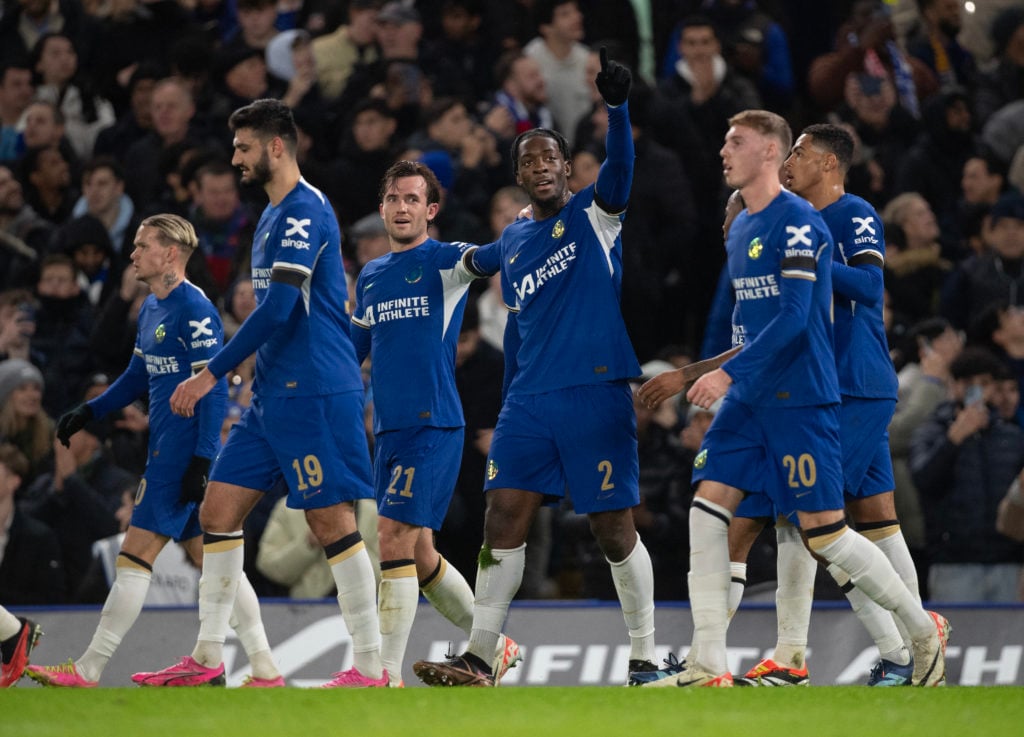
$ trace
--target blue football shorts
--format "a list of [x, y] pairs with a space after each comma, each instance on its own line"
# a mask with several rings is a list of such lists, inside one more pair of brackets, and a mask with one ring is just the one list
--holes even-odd
[[[693, 482], [713, 480], [747, 492], [766, 494], [774, 506], [774, 513], [787, 516], [796, 511], [823, 511], [843, 508], [842, 487], [843, 482], [839, 436], [840, 404], [810, 407], [753, 407], [731, 399], [727, 395], [707, 433], [694, 463]], [[742, 516], [766, 516], [747, 513]]]
[[364, 399], [362, 390], [321, 396], [281, 397], [261, 397], [257, 394], [236, 424], [231, 427], [227, 440], [211, 469], [210, 480], [267, 492], [283, 477], [288, 486], [287, 506], [296, 509], [314, 509], [327, 507], [341, 502], [373, 497], [369, 452], [363, 417]]
[[375, 491], [380, 516], [413, 525], [437, 530], [441, 528], [451, 500], [461, 464], [464, 435], [464, 427], [446, 428], [419, 426], [380, 433], [376, 435], [373, 470]]
[[183, 504], [179, 502], [182, 478], [190, 458], [172, 464], [161, 459], [160, 463], [149, 463], [137, 490], [130, 524], [135, 527], [168, 537], [176, 541], [188, 540], [202, 534], [198, 519], [198, 504], [193, 502]]
[[865, 498], [894, 490], [895, 484], [889, 442], [888, 427], [895, 409], [896, 400], [884, 399], [868, 399], [843, 396], [840, 431], [845, 495], [855, 498]]
[[631, 390], [626, 380], [577, 386], [539, 394], [520, 394], [507, 397], [498, 418], [488, 459], [484, 490], [507, 488], [529, 491], [556, 498], [569, 496], [576, 512], [585, 514], [631, 508], [639, 503], [639, 478], [636, 421]]

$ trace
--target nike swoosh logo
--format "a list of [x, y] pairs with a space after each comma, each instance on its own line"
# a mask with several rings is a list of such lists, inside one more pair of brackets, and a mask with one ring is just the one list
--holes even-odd
[[310, 499], [315, 496], [321, 493], [322, 489], [318, 489], [311, 491], [303, 491], [303, 499], [306, 500]]
[[509, 258], [508, 262], [509, 264], [513, 264], [518, 258], [519, 257], [521, 252], [518, 252]]
[[387, 506], [391, 506], [404, 504], [404, 500], [395, 501], [390, 498], [385, 498], [385, 502]]

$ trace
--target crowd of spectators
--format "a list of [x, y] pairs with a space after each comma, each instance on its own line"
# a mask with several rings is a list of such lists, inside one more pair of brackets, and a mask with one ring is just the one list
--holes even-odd
[[[942, 590], [943, 595], [1005, 600], [1024, 597], [1017, 585], [1024, 547], [996, 531], [996, 509], [1024, 466], [1020, 385], [1024, 376], [1024, 0], [850, 0], [398, 0], [3, 0], [0, 20], [0, 591], [3, 603], [103, 601], [91, 547], [125, 527], [124, 505], [145, 463], [146, 407], [133, 406], [75, 436], [69, 449], [53, 441], [54, 418], [108, 385], [129, 363], [144, 286], [134, 279], [129, 257], [139, 220], [157, 212], [176, 212], [193, 222], [201, 242], [187, 273], [221, 308], [228, 337], [255, 307], [248, 276], [250, 240], [266, 198], [261, 189], [242, 186], [232, 166], [228, 114], [254, 99], [273, 96], [290, 104], [300, 131], [299, 159], [305, 178], [326, 193], [337, 211], [349, 276], [388, 248], [376, 207], [381, 174], [398, 158], [421, 159], [435, 171], [443, 187], [442, 209], [431, 230], [442, 241], [490, 242], [526, 203], [510, 169], [510, 143], [518, 133], [540, 125], [559, 129], [573, 145], [573, 188], [590, 184], [602, 159], [607, 116], [593, 83], [599, 46], [632, 68], [636, 81], [629, 102], [637, 155], [631, 205], [624, 226], [623, 314], [646, 376], [729, 348], [730, 288], [722, 280], [721, 220], [726, 197], [718, 152], [732, 114], [761, 106], [785, 115], [795, 130], [825, 119], [849, 127], [858, 142], [847, 190], [870, 201], [882, 215], [886, 236], [887, 327], [902, 389], [891, 435], [901, 519], [925, 582], [930, 564], [958, 582], [995, 570], [988, 589]], [[458, 378], [468, 421], [463, 470], [438, 548], [471, 578], [482, 527], [481, 477], [501, 395], [503, 308], [494, 282], [473, 292], [460, 343]], [[658, 599], [685, 598], [689, 467], [711, 414], [675, 403], [654, 414], [638, 406], [642, 497], [636, 523], [655, 559]], [[577, 520], [564, 509], [543, 513], [530, 540], [522, 596], [611, 597], [606, 567]], [[249, 574], [261, 594], [323, 595], [329, 587], [312, 568], [317, 562], [273, 493], [248, 522]], [[227, 428], [247, 403], [253, 368], [244, 364], [233, 373]], [[281, 556], [257, 549], [268, 522]], [[974, 411], [972, 385], [983, 386], [985, 411]], [[772, 577], [770, 544], [765, 551], [764, 577]]]

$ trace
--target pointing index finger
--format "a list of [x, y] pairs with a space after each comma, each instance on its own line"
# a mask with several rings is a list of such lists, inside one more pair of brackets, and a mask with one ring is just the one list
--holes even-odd
[[599, 51], [600, 59], [600, 66], [601, 72], [605, 72], [607, 70], [608, 62], [607, 48], [604, 46], [602, 46]]

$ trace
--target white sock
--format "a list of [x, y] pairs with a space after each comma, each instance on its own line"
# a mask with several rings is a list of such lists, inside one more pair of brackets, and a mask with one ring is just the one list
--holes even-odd
[[244, 540], [242, 531], [221, 534], [204, 534], [202, 575], [199, 584], [199, 609], [200, 627], [198, 639], [192, 657], [206, 667], [217, 667], [223, 662], [223, 647], [236, 597], [239, 581], [242, 575], [244, 556]]
[[347, 627], [352, 639], [353, 663], [360, 673], [370, 678], [377, 679], [381, 677], [383, 667], [381, 662], [380, 647], [381, 642], [372, 564], [358, 533], [352, 533], [356, 536], [352, 543], [337, 552], [330, 546], [332, 553], [327, 556], [338, 591], [337, 598]]
[[[870, 530], [865, 534], [886, 556], [917, 602], [921, 602], [917, 573], [915, 565], [904, 537], [898, 525], [887, 529], [895, 531], [882, 537], [872, 535]], [[897, 619], [896, 624], [900, 631], [906, 646], [910, 646], [910, 636], [901, 621]], [[888, 531], [879, 529], [879, 533]]]
[[262, 619], [257, 596], [247, 576], [243, 573], [240, 578], [229, 624], [235, 631], [249, 659], [252, 670], [252, 676], [259, 679], [272, 680], [278, 678], [280, 674], [274, 662]]
[[746, 562], [730, 562], [730, 584], [728, 598], [728, 616], [731, 621], [735, 614], [741, 601], [745, 590], [747, 566]]
[[654, 626], [654, 586], [652, 562], [648, 551], [637, 533], [635, 547], [622, 561], [616, 562], [609, 561], [612, 576], [628, 631], [631, 645], [629, 659], [653, 662], [655, 657]]
[[440, 556], [437, 574], [419, 589], [431, 605], [443, 616], [467, 635], [471, 633], [473, 621], [474, 599], [473, 591], [461, 573], [447, 562], [444, 558]]
[[0, 640], [6, 640], [20, 633], [22, 625], [21, 621], [4, 607], [0, 606]]
[[116, 567], [115, 578], [104, 604], [99, 622], [87, 650], [76, 662], [76, 667], [82, 678], [98, 682], [106, 665], [141, 612], [151, 581], [151, 572], [132, 563], [122, 564], [123, 559], [119, 555]]
[[728, 509], [702, 498], [696, 498], [691, 505], [689, 515], [690, 539], [690, 573], [689, 578], [691, 609], [694, 622], [693, 645], [687, 659], [699, 664], [712, 673], [719, 674], [727, 671], [726, 644], [726, 632], [728, 624], [728, 600], [730, 584], [730, 567], [727, 532], [732, 515]]
[[485, 547], [481, 552], [481, 558], [490, 558], [487, 562], [479, 565], [476, 582], [476, 592], [472, 630], [469, 639], [468, 651], [489, 665], [493, 660], [497, 645], [510, 603], [520, 586], [525, 566], [525, 553], [526, 547], [525, 543], [513, 549], [492, 549]]
[[777, 620], [777, 643], [773, 659], [778, 664], [799, 670], [804, 667], [817, 563], [804, 546], [799, 531], [793, 525], [778, 523], [776, 527], [778, 553], [777, 558], [777, 585], [776, 598]]
[[845, 527], [840, 534], [827, 543], [818, 542], [814, 551], [849, 575], [855, 585], [877, 604], [893, 612], [895, 617], [903, 621], [911, 637], [915, 639], [926, 639], [935, 634], [935, 624], [907, 588], [880, 549], [861, 535]]
[[402, 667], [409, 636], [412, 628], [418, 606], [419, 588], [414, 560], [386, 561], [382, 562], [382, 578], [380, 583], [378, 605], [381, 640], [380, 653], [383, 667], [388, 673], [390, 682], [396, 685], [402, 681]]
[[874, 602], [870, 598], [854, 585], [846, 573], [831, 563], [827, 569], [846, 596], [854, 612], [879, 649], [880, 657], [900, 665], [908, 665], [910, 656], [891, 613]]

